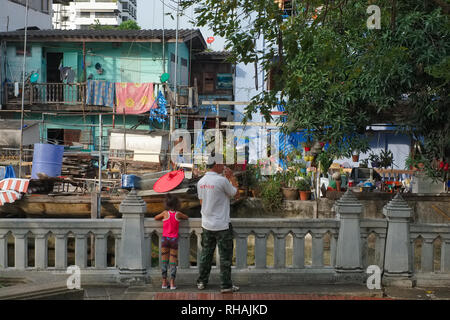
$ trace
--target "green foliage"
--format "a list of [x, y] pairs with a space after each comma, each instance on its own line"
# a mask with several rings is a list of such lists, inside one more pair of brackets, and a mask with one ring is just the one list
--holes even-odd
[[319, 155], [318, 153], [317, 159], [320, 163], [320, 168], [322, 173], [325, 174], [327, 173], [330, 167], [333, 162], [334, 158], [334, 156], [331, 152], [331, 151], [327, 149], [326, 151], [322, 151]]
[[281, 208], [283, 199], [283, 196], [281, 192], [281, 183], [279, 179], [275, 176], [270, 176], [267, 180], [263, 182], [261, 189], [261, 197], [264, 207], [270, 211], [275, 211]]
[[129, 20], [122, 22], [118, 27], [117, 29], [120, 30], [140, 30], [141, 28], [137, 23], [136, 21], [132, 20]]
[[393, 155], [391, 151], [389, 150], [381, 150], [380, 157], [380, 166], [383, 168], [388, 168], [388, 167], [393, 165]]
[[304, 178], [301, 178], [303, 179], [298, 180], [296, 184], [296, 185], [300, 192], [301, 191], [310, 191], [311, 189], [311, 185], [308, 179]]
[[[283, 19], [282, 12], [275, 1], [259, 0], [183, 0], [183, 6], [198, 5], [195, 10], [199, 26], [209, 26], [216, 35], [226, 38], [226, 49], [231, 52], [231, 61], [255, 64], [273, 77], [273, 87], [270, 91], [264, 90], [252, 99], [252, 103], [246, 107], [246, 119], [251, 119], [254, 112], [262, 112], [267, 121], [271, 121], [270, 111], [281, 101], [289, 117], [282, 127], [285, 132], [294, 132], [305, 128], [308, 134], [322, 141], [330, 141], [336, 157], [348, 155], [354, 147], [345, 140], [355, 135], [363, 135], [367, 126], [376, 123], [395, 123], [401, 125], [401, 129], [417, 138], [423, 137], [424, 147], [422, 151], [428, 164], [436, 158], [449, 160], [450, 156], [450, 114], [448, 108], [450, 69], [449, 15], [444, 1], [391, 0], [301, 1], [295, 1], [297, 15]], [[365, 11], [372, 2], [381, 8], [381, 29], [368, 30], [366, 24], [369, 15]], [[264, 37], [265, 47], [257, 46], [257, 40]]]
[[92, 30], [140, 30], [141, 28], [137, 23], [136, 21], [130, 20], [122, 22], [119, 26], [103, 25], [99, 23], [101, 22], [97, 19], [93, 21], [96, 23], [90, 26], [91, 31]]

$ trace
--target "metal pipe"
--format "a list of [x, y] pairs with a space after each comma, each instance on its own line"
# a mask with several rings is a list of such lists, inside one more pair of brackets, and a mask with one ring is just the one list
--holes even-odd
[[24, 52], [23, 59], [22, 82], [22, 88], [21, 111], [21, 132], [20, 139], [19, 162], [19, 178], [23, 177], [22, 176], [22, 167], [23, 145], [23, 138], [24, 116], [24, 106], [25, 84], [25, 76], [26, 62], [27, 42], [27, 38], [28, 16], [28, 8], [29, 0], [26, 0], [25, 20], [24, 41]]

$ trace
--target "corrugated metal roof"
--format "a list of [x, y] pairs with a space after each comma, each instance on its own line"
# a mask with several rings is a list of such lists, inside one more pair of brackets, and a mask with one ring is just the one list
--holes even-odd
[[[62, 41], [74, 41], [78, 40], [83, 41], [92, 41], [99, 40], [106, 41], [111, 40], [111, 42], [118, 40], [122, 41], [127, 40], [133, 41], [158, 40], [162, 40], [163, 37], [163, 29], [143, 30], [61, 30], [55, 29], [53, 30], [27, 30], [27, 37], [28, 41], [53, 41], [57, 40]], [[192, 40], [196, 43], [197, 49], [204, 50], [207, 46], [200, 29], [181, 29], [178, 33], [179, 39], [184, 42]], [[15, 30], [17, 31], [4, 32], [0, 32], [0, 40], [6, 40], [15, 41], [24, 39], [24, 30]], [[176, 29], [168, 29], [164, 31], [164, 36], [165, 40], [176, 40]]]

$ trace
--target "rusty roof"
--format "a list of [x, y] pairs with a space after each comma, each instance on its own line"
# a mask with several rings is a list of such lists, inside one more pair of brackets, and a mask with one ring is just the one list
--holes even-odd
[[[44, 41], [89, 42], [127, 42], [138, 41], [142, 42], [155, 40], [162, 41], [163, 35], [163, 29], [139, 30], [64, 30], [55, 29], [51, 30], [27, 30], [27, 41], [33, 42], [40, 41]], [[179, 41], [185, 42], [192, 41], [194, 49], [205, 50], [207, 46], [200, 29], [182, 29], [178, 31]], [[0, 32], [0, 40], [13, 41], [23, 41], [24, 37], [24, 30], [17, 30], [8, 32]], [[165, 29], [164, 36], [165, 41], [175, 41], [176, 37], [176, 29]]]

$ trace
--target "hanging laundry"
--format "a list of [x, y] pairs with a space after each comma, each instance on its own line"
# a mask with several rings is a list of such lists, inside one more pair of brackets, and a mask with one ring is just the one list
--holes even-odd
[[19, 84], [20, 83], [16, 82], [14, 84], [14, 96], [17, 97], [19, 96]]
[[11, 165], [10, 165], [6, 167], [6, 170], [4, 178], [6, 179], [7, 178], [14, 178], [16, 177], [14, 169]]
[[96, 105], [114, 107], [115, 87], [115, 83], [102, 80], [87, 80], [86, 99], [86, 104], [91, 105]]
[[60, 78], [63, 83], [74, 83], [75, 79], [75, 71], [70, 67], [60, 67]]
[[167, 102], [163, 95], [161, 91], [159, 91], [158, 95], [154, 103], [155, 104], [157, 104], [157, 108], [151, 108], [149, 117], [150, 123], [150, 127], [152, 121], [155, 120], [159, 123], [163, 123], [164, 122], [166, 117], [167, 117], [167, 110], [166, 108]]
[[147, 112], [152, 109], [158, 106], [154, 104], [153, 87], [153, 83], [116, 83], [116, 112], [120, 114], [124, 113], [127, 114], [141, 114]]

